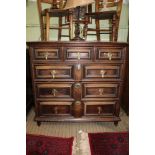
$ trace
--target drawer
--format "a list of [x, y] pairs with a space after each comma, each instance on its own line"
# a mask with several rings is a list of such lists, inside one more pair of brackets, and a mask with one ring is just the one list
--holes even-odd
[[96, 59], [99, 60], [108, 60], [108, 62], [112, 61], [113, 60], [123, 60], [125, 58], [124, 55], [125, 54], [123, 49], [121, 48], [104, 48], [100, 47], [100, 49], [98, 46], [96, 54]]
[[73, 66], [71, 65], [56, 65], [50, 64], [52, 65], [36, 65], [34, 66], [35, 72], [35, 78], [38, 79], [50, 79], [54, 80], [59, 79], [73, 79]]
[[108, 84], [104, 83], [106, 84], [101, 83], [101, 84], [99, 83], [97, 84], [83, 84], [83, 90], [84, 90], [83, 94], [84, 96], [82, 97], [87, 98], [101, 98], [105, 97], [109, 98], [118, 97], [118, 92], [119, 84]]
[[84, 115], [101, 115], [110, 116], [115, 114], [115, 111], [116, 101], [105, 101], [101, 102], [84, 102]]
[[84, 68], [84, 78], [89, 79], [94, 79], [92, 80], [97, 79], [97, 80], [100, 79], [104, 80], [106, 79], [110, 79], [114, 80], [114, 79], [116, 80], [121, 79], [122, 74], [121, 70], [122, 72], [122, 66], [120, 65], [105, 65], [101, 64], [99, 65], [85, 65]]
[[72, 84], [58, 83], [44, 83], [46, 84], [41, 83], [40, 85], [40, 83], [38, 84], [37, 82], [36, 87], [37, 93], [37, 97], [42, 98], [72, 98]]
[[51, 60], [56, 61], [60, 61], [61, 59], [60, 48], [54, 47], [53, 48], [49, 48], [45, 49], [47, 48], [39, 49], [34, 49], [34, 54], [33, 58], [36, 60], [46, 60], [47, 61], [48, 60], [53, 61]]
[[65, 50], [66, 56], [65, 57], [67, 61], [75, 61], [79, 60], [77, 61], [86, 60], [84, 61], [89, 60], [89, 62], [92, 58], [92, 53], [93, 55], [92, 50], [92, 48], [79, 48], [81, 47], [77, 48], [78, 47], [74, 48], [66, 48]]
[[56, 102], [46, 101], [42, 101], [38, 103], [39, 105], [38, 104], [39, 110], [39, 115], [71, 115], [72, 111], [72, 102]]

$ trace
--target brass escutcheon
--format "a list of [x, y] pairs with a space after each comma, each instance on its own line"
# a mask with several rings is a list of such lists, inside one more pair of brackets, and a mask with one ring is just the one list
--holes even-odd
[[76, 106], [77, 105], [80, 105], [82, 103], [79, 101], [75, 101]]
[[75, 83], [74, 87], [77, 88], [81, 88], [81, 84], [79, 83]]

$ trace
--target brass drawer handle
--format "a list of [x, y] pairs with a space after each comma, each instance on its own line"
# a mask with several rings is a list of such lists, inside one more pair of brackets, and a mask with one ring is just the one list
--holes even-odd
[[74, 87], [77, 88], [81, 88], [81, 84], [79, 83], [75, 83]]
[[99, 95], [102, 96], [103, 94], [103, 90], [104, 92], [103, 88], [100, 88], [99, 91]]
[[103, 79], [105, 76], [106, 71], [105, 70], [101, 70], [100, 72]]
[[52, 76], [53, 80], [55, 77], [56, 71], [54, 70], [51, 71]]
[[78, 52], [77, 55], [77, 59], [80, 60], [80, 52]]
[[56, 96], [56, 93], [59, 92], [55, 89], [52, 90], [52, 95], [55, 96]]
[[102, 112], [102, 107], [97, 107], [98, 111], [98, 114], [101, 114]]
[[47, 60], [49, 55], [49, 53], [46, 53], [45, 56], [46, 61]]
[[109, 61], [110, 59], [111, 61], [113, 54], [109, 52], [108, 53], [104, 53], [104, 55], [108, 57]]

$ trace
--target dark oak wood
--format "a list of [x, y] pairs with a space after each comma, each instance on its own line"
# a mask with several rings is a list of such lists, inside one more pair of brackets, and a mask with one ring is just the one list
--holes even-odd
[[128, 116], [129, 114], [129, 54], [127, 57], [127, 63], [125, 73], [124, 88], [123, 93], [122, 100], [121, 104], [122, 103], [121, 105], [124, 110]]
[[31, 77], [30, 68], [30, 61], [29, 52], [28, 51], [30, 50], [26, 49], [26, 115], [27, 115], [34, 104], [33, 98], [32, 87], [32, 82], [30, 81], [32, 81]]
[[37, 125], [40, 126], [41, 125], [41, 121], [37, 121]]
[[[128, 43], [104, 42], [76, 42], [72, 41], [70, 42], [28, 42], [27, 44], [29, 47], [29, 53], [31, 62], [32, 82], [34, 95], [35, 105], [35, 119], [37, 122], [48, 121], [68, 121], [75, 122], [98, 121], [106, 121], [108, 122], [112, 121], [116, 126], [120, 120], [119, 114], [120, 110], [120, 105], [124, 103], [122, 103], [123, 90], [125, 77], [127, 60], [128, 50]], [[44, 56], [48, 53], [48, 56]]]

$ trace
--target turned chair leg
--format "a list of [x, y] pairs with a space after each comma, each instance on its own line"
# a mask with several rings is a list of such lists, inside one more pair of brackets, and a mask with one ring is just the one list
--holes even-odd
[[113, 39], [113, 20], [110, 19], [109, 22], [109, 28], [111, 32], [109, 35], [109, 41], [111, 41], [112, 43]]
[[97, 41], [100, 41], [100, 30], [99, 32], [100, 28], [100, 24], [98, 19], [95, 20], [96, 26], [96, 31]]
[[70, 15], [69, 18], [70, 23], [69, 24], [69, 39], [70, 41], [73, 37], [73, 15]]
[[58, 36], [58, 41], [62, 40], [61, 39], [62, 29], [62, 17], [59, 17], [59, 23]]
[[87, 34], [88, 24], [85, 24], [83, 28], [83, 36], [86, 41], [87, 39]]
[[117, 41], [116, 32], [117, 34], [116, 29], [116, 15], [113, 16], [112, 25], [112, 41]]
[[40, 27], [41, 37], [41, 41], [45, 40], [44, 39], [44, 27], [43, 20], [43, 16], [40, 15]]
[[49, 35], [50, 23], [50, 19], [48, 11], [46, 14], [46, 41], [50, 40], [49, 39]]

